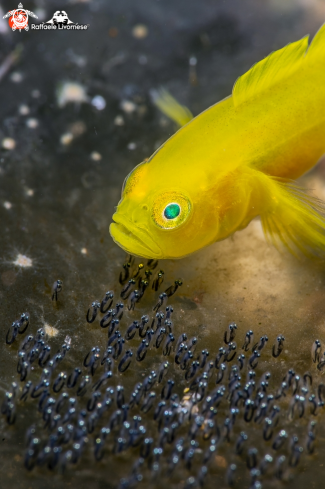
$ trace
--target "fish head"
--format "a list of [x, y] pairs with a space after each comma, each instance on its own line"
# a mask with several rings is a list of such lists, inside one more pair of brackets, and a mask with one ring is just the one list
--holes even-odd
[[128, 176], [123, 185], [121, 199], [112, 218], [113, 222], [110, 226], [110, 233], [114, 241], [129, 254], [151, 259], [181, 258], [213, 242], [217, 233], [217, 221], [215, 217], [215, 203], [202, 188], [196, 177], [178, 174], [159, 172], [151, 162], [140, 163]]

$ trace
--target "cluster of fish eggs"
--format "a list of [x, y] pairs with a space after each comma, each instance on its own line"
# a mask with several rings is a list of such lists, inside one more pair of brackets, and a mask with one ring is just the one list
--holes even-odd
[[[39, 466], [65, 473], [91, 453], [96, 464], [123, 454], [134, 461], [129, 474], [115, 484], [121, 489], [132, 488], [143, 482], [174, 481], [178, 487], [187, 488], [210, 487], [221, 473], [230, 487], [240, 484], [250, 489], [259, 489], [267, 480], [288, 481], [304, 456], [311, 456], [315, 451], [316, 418], [324, 406], [325, 386], [308, 371], [299, 376], [292, 368], [288, 370], [279, 384], [272, 382], [272, 374], [260, 367], [263, 356], [279, 357], [283, 350], [285, 338], [280, 334], [268, 353], [268, 336], [262, 336], [255, 342], [253, 331], [248, 331], [238, 346], [235, 341], [238, 335], [237, 325], [232, 322], [224, 333], [222, 346], [216, 351], [200, 350], [198, 339], [180, 331], [180, 325], [174, 323], [174, 309], [168, 302], [182, 282], [178, 280], [161, 294], [151, 312], [124, 326], [122, 320], [125, 310], [134, 310], [146, 291], [160, 289], [164, 280], [164, 272], [157, 269], [157, 261], [149, 260], [146, 267], [134, 263], [133, 257], [129, 257], [119, 278], [122, 289], [114, 306], [114, 292], [109, 290], [101, 301], [93, 301], [86, 315], [87, 322], [92, 323], [99, 319], [99, 327], [108, 332], [106, 348], [95, 346], [85, 354], [83, 364], [68, 372], [60, 370], [71, 348], [71, 338], [67, 337], [59, 350], [53, 355], [42, 328], [33, 335], [27, 335], [30, 318], [26, 312], [9, 327], [5, 342], [14, 349], [20, 334], [23, 339], [17, 350], [18, 359], [17, 368], [20, 384], [14, 382], [2, 401], [1, 412], [10, 426], [16, 422], [16, 410], [28, 403], [34, 407], [34, 417], [25, 437], [24, 465], [29, 472]], [[321, 344], [317, 339], [312, 346], [312, 360], [321, 371], [324, 363], [320, 358]], [[53, 284], [52, 300], [58, 301], [63, 283], [59, 280]], [[138, 375], [138, 382], [130, 386], [130, 373]]]

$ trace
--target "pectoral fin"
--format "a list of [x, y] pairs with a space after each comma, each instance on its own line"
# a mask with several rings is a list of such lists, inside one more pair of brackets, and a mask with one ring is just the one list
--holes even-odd
[[309, 257], [316, 256], [321, 258], [325, 258], [325, 204], [319, 199], [309, 195], [301, 188], [291, 183], [285, 183], [272, 178], [273, 177], [268, 177], [272, 183], [269, 188], [270, 205], [268, 211], [261, 215], [262, 224], [265, 235], [276, 245], [280, 242], [293, 254], [297, 256], [301, 253]]
[[175, 122], [180, 126], [183, 126], [189, 122], [194, 117], [188, 108], [182, 105], [164, 88], [160, 88], [159, 90], [151, 90], [151, 97], [153, 102], [158, 108], [161, 112]]

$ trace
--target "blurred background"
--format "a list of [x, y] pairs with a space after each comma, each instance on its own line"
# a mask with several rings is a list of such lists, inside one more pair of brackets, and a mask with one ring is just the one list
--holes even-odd
[[[57, 9], [65, 10], [73, 23], [90, 24], [86, 31], [55, 31], [35, 30], [12, 32], [4, 15], [17, 7], [18, 0], [5, 0], [0, 5], [0, 332], [0, 397], [16, 377], [16, 351], [4, 344], [5, 335], [11, 323], [24, 311], [29, 311], [34, 330], [45, 325], [52, 328], [52, 345], [59, 346], [67, 334], [72, 338], [71, 366], [95, 344], [102, 342], [101, 331], [85, 323], [85, 313], [93, 299], [100, 299], [106, 290], [116, 288], [121, 267], [125, 260], [124, 252], [113, 243], [108, 231], [114, 209], [119, 200], [123, 180], [134, 166], [153, 153], [177, 128], [151, 104], [149, 90], [164, 86], [195, 115], [230, 94], [235, 80], [255, 63], [273, 51], [308, 34], [313, 36], [325, 20], [324, 0], [178, 0], [60, 1], [23, 1], [23, 7], [37, 14], [36, 24], [50, 20]], [[173, 298], [178, 320], [203, 341], [201, 345], [219, 347], [226, 324], [235, 320], [242, 334], [248, 329], [268, 335], [271, 343], [279, 333], [286, 335], [286, 349], [282, 361], [283, 370], [293, 365], [304, 370], [311, 368], [310, 345], [316, 337], [325, 339], [325, 264], [308, 261], [299, 262], [284, 252], [280, 253], [265, 242], [259, 221], [254, 221], [246, 229], [183, 260], [160, 262], [164, 270], [166, 287], [179, 277], [185, 283]], [[104, 463], [97, 467], [92, 460], [63, 476], [40, 469], [30, 474], [22, 469], [24, 433], [30, 422], [27, 406], [21, 410], [15, 427], [9, 427], [1, 419], [0, 461], [1, 487], [26, 488], [88, 487], [109, 488], [117, 466], [108, 478]], [[300, 467], [300, 475], [286, 487], [316, 487], [322, 482], [324, 447], [320, 442], [318, 454]], [[321, 163], [300, 182], [321, 198], [325, 198], [325, 164]], [[63, 281], [64, 289], [57, 304], [51, 302], [51, 286], [58, 278]], [[144, 314], [154, 299], [153, 295], [141, 304], [140, 311]], [[121, 474], [128, 465], [125, 459], [121, 464]], [[324, 440], [325, 429], [319, 439]]]

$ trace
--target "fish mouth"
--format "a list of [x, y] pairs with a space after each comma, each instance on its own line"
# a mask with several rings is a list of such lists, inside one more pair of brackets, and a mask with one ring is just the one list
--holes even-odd
[[154, 258], [158, 258], [162, 255], [160, 247], [153, 241], [148, 232], [133, 225], [130, 221], [115, 213], [112, 218], [113, 222], [110, 226], [109, 231], [115, 243], [117, 244], [128, 253], [150, 259]]

